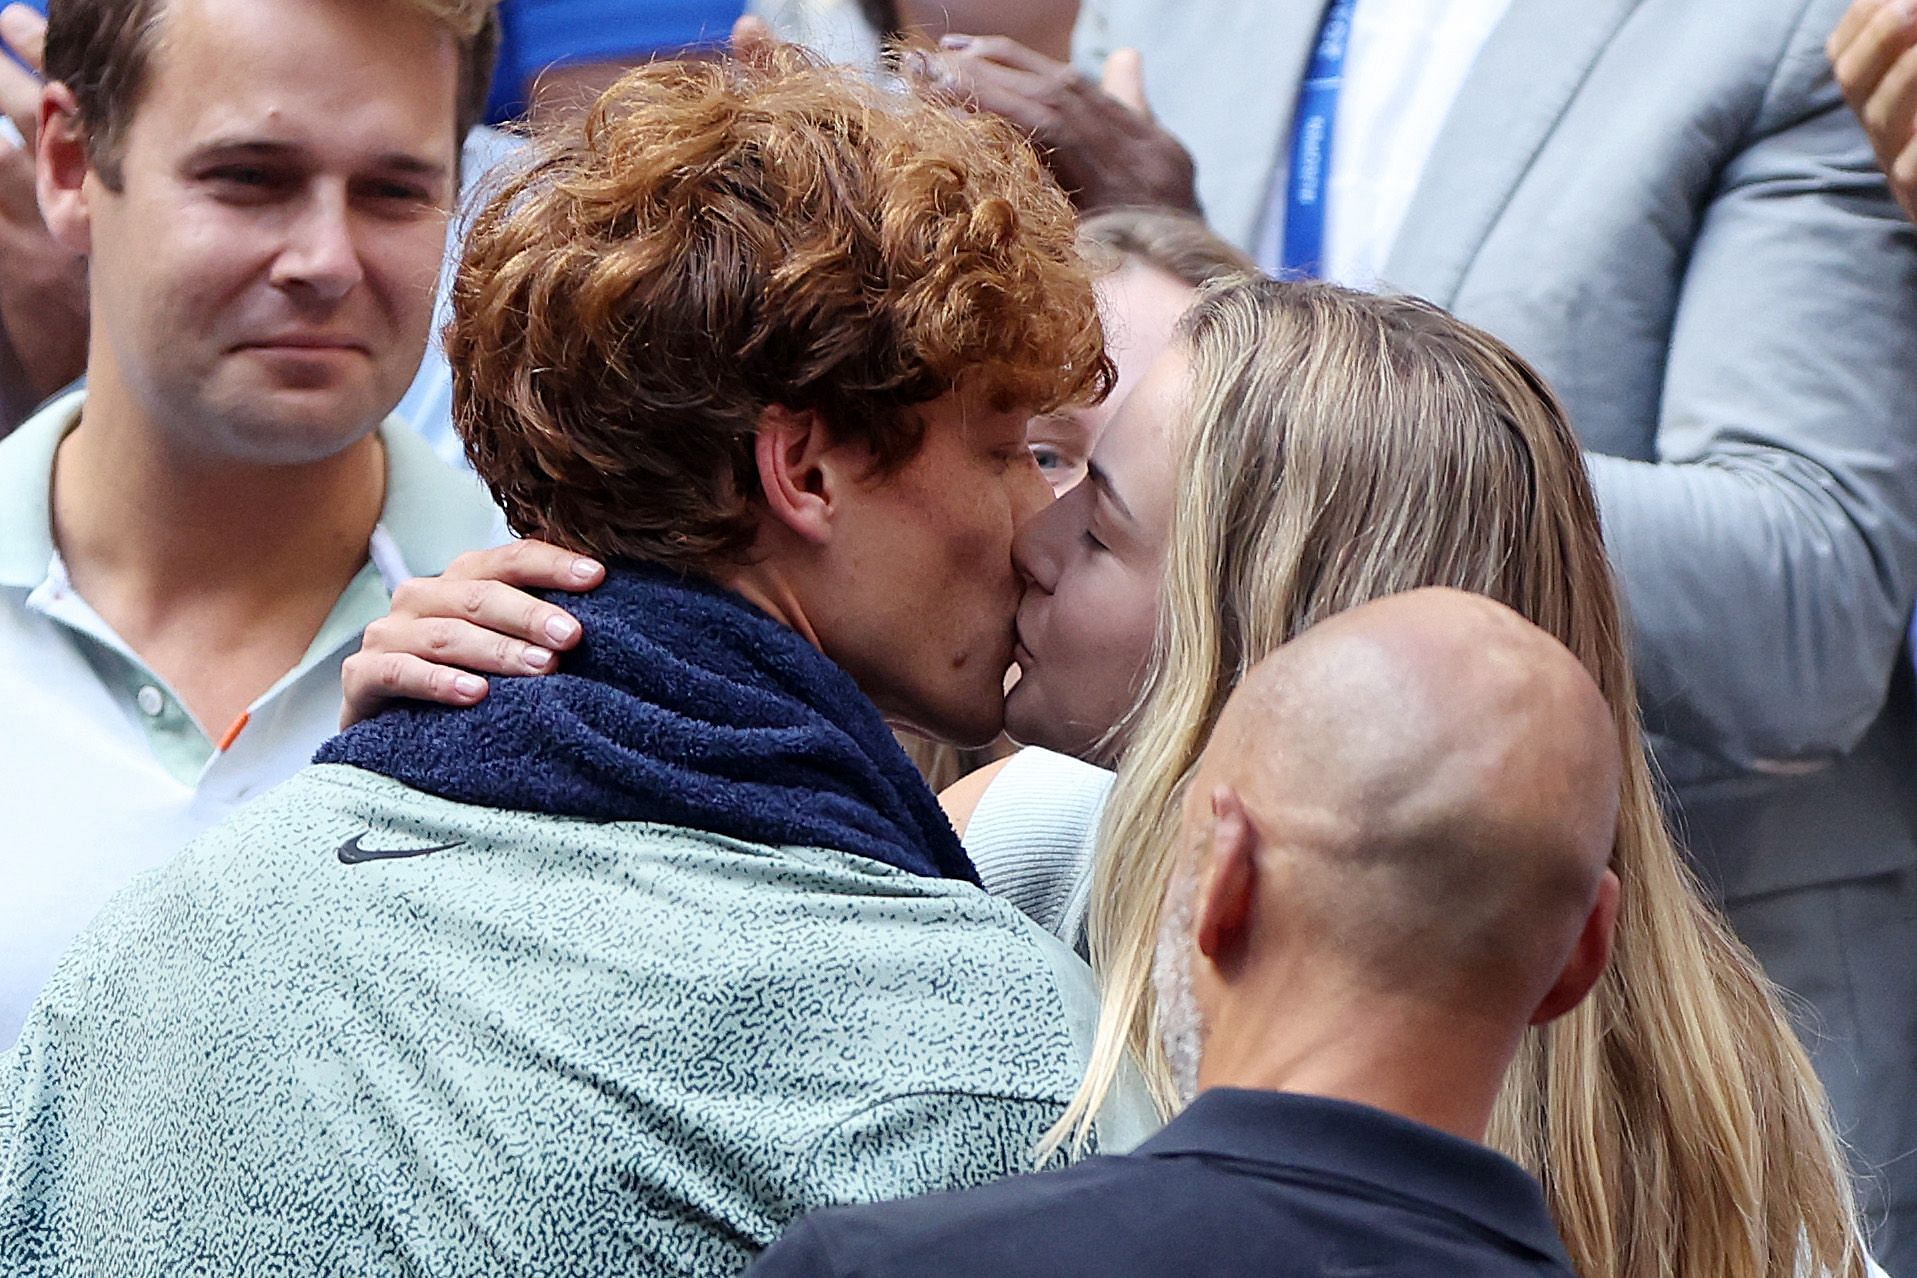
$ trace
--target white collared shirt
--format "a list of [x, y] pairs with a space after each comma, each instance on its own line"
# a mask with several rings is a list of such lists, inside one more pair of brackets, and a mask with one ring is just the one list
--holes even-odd
[[[1323, 266], [1325, 278], [1357, 288], [1376, 288], [1441, 129], [1483, 46], [1508, 9], [1512, 0], [1357, 0], [1345, 55], [1344, 78], [1332, 139]], [[1290, 177], [1287, 165], [1274, 173], [1259, 261], [1269, 271], [1280, 266], [1282, 228]]]
[[239, 805], [301, 769], [337, 727], [342, 704], [340, 669], [367, 624], [386, 613], [392, 589], [409, 574], [439, 572], [461, 551], [496, 542], [502, 529], [497, 512], [474, 479], [451, 470], [405, 428], [390, 420], [381, 428], [389, 466], [386, 505], [369, 547], [369, 562], [350, 583], [300, 663], [252, 705], [236, 725], [198, 725], [175, 694], [73, 590], [51, 534], [50, 484], [57, 445], [78, 420], [83, 391], [49, 405], [0, 444], [0, 800], [0, 1051], [11, 1045], [38, 990], [69, 943], [115, 891], [140, 871], [155, 867]]

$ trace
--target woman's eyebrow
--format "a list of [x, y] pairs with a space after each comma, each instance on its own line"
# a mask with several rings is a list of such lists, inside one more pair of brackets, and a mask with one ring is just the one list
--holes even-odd
[[1129, 508], [1114, 486], [1108, 473], [1094, 461], [1087, 461], [1087, 478], [1114, 506], [1128, 521], [1137, 522]]

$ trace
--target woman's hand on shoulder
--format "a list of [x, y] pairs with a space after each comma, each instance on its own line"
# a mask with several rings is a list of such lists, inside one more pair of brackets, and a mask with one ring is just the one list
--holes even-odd
[[564, 610], [526, 593], [534, 589], [585, 591], [600, 585], [606, 570], [596, 561], [533, 539], [459, 556], [441, 576], [410, 579], [395, 590], [389, 615], [366, 628], [360, 650], [344, 662], [342, 729], [369, 717], [390, 701], [408, 699], [468, 707], [487, 696], [487, 674], [539, 675], [556, 669], [557, 654], [575, 646], [583, 633], [579, 622]]

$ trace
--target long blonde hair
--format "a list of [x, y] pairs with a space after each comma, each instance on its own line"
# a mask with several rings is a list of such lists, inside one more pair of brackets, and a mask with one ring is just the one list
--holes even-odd
[[1128, 1056], [1140, 1065], [1162, 1113], [1176, 1105], [1155, 1021], [1150, 970], [1182, 793], [1224, 700], [1249, 666], [1320, 619], [1369, 600], [1428, 584], [1462, 588], [1504, 602], [1561, 640], [1590, 670], [1614, 711], [1623, 763], [1622, 809], [1613, 862], [1624, 888], [1613, 962], [1594, 994], [1572, 1013], [1528, 1035], [1495, 1112], [1489, 1142], [1539, 1176], [1572, 1258], [1585, 1278], [1856, 1278], [1864, 1273], [1858, 1212], [1823, 1092], [1768, 980], [1701, 895], [1663, 821], [1642, 740], [1623, 627], [1583, 458], [1560, 406], [1535, 372], [1499, 342], [1416, 300], [1359, 295], [1332, 286], [1251, 280], [1209, 289], [1183, 324], [1190, 416], [1153, 670], [1135, 713], [1102, 834], [1089, 929], [1104, 1005], [1087, 1083], [1049, 1141], [1083, 1140]]

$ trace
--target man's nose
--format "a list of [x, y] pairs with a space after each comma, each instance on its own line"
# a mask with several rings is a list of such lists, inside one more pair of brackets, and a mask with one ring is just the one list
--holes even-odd
[[1022, 577], [1034, 586], [1048, 594], [1053, 590], [1056, 579], [1058, 559], [1056, 545], [1061, 517], [1059, 505], [1048, 497], [1037, 510], [1024, 517], [1016, 528], [1012, 551], [1013, 563]]
[[341, 300], [364, 280], [365, 274], [352, 206], [344, 188], [327, 186], [315, 191], [289, 227], [287, 240], [273, 266], [272, 281], [276, 286], [328, 304]]
[[1013, 489], [1012, 509], [1015, 529], [1022, 529], [1054, 502], [1055, 496], [1049, 480], [1034, 458], [1028, 456], [1028, 464], [1020, 467]]

